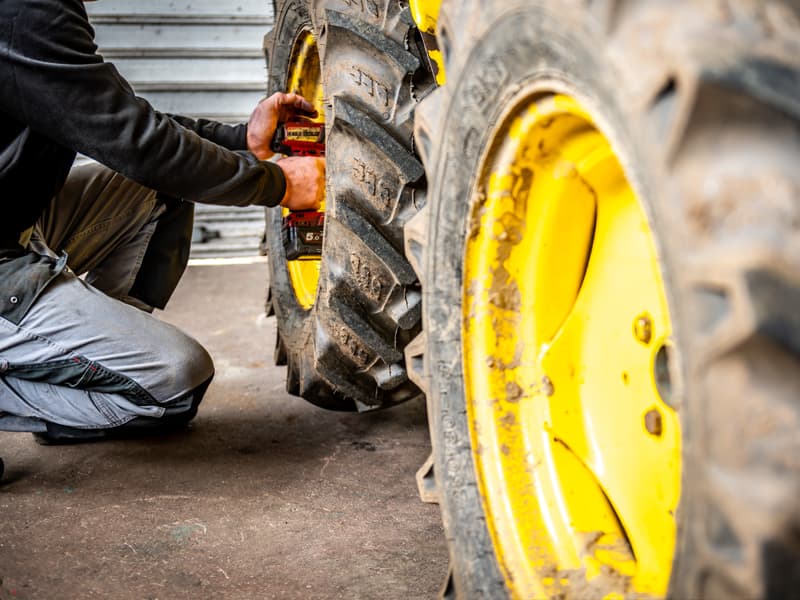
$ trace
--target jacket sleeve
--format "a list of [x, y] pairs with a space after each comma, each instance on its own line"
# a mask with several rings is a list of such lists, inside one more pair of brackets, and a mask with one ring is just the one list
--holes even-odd
[[[170, 195], [197, 202], [234, 205], [278, 205], [285, 191], [285, 181], [281, 169], [273, 163], [261, 162], [250, 153], [231, 151], [182, 126], [176, 119], [155, 110], [143, 99], [138, 97], [113, 66], [97, 54], [93, 31], [81, 0], [9, 0], [4, 9], [15, 8], [0, 30], [0, 73], [0, 89], [4, 90], [0, 102], [3, 112], [60, 145], [84, 154], [139, 183]], [[242, 133], [228, 130], [226, 125], [207, 123], [196, 125], [212, 139], [227, 138], [232, 146], [240, 145]]]
[[229, 125], [205, 119], [195, 119], [180, 115], [170, 114], [169, 116], [183, 127], [196, 133], [203, 138], [230, 150], [247, 150], [247, 125], [243, 124], [235, 125]]

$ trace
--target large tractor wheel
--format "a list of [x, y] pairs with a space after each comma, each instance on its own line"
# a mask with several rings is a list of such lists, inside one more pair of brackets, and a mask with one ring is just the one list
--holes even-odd
[[268, 208], [266, 220], [270, 269], [270, 301], [278, 319], [277, 362], [288, 364], [287, 390], [322, 407], [339, 410], [369, 410], [395, 404], [419, 395], [419, 389], [408, 380], [403, 357], [404, 346], [420, 331], [421, 294], [415, 273], [403, 255], [403, 226], [418, 210], [422, 198], [415, 189], [424, 182], [424, 170], [412, 151], [412, 109], [432, 84], [418, 34], [404, 4], [392, 0], [332, 1], [285, 0], [276, 4], [276, 25], [264, 42], [268, 53], [269, 91], [296, 91], [313, 100], [326, 124], [326, 155], [327, 175], [323, 255], [288, 260], [281, 241], [282, 210]]
[[438, 489], [451, 556], [453, 593], [462, 598], [795, 598], [800, 585], [800, 70], [800, 33], [795, 3], [445, 0], [437, 27], [448, 83], [425, 100], [417, 114], [417, 138], [431, 183], [428, 206], [408, 227], [408, 247], [423, 269], [425, 369]]

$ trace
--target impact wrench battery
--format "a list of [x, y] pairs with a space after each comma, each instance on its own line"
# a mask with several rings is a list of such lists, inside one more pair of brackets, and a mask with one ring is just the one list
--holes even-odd
[[[282, 241], [287, 260], [294, 260], [304, 257], [320, 256], [322, 252], [324, 221], [324, 213], [317, 211], [290, 211], [282, 220]], [[288, 122], [279, 127], [272, 145], [272, 150], [290, 156], [325, 157], [325, 129], [323, 123], [303, 122]]]

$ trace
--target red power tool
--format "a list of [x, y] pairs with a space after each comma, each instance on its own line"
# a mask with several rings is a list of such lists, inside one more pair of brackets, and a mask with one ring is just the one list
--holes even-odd
[[[304, 257], [321, 255], [324, 224], [324, 212], [310, 211], [293, 211], [282, 219], [282, 240], [287, 260], [294, 260]], [[272, 150], [289, 156], [325, 157], [325, 128], [323, 123], [305, 122], [288, 122], [279, 127], [272, 145]]]

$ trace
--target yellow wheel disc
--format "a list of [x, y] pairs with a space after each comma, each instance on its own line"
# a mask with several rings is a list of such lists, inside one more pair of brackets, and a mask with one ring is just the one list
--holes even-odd
[[580, 104], [569, 96], [550, 94], [524, 99], [496, 128], [479, 172], [475, 190], [477, 197], [465, 251], [463, 343], [466, 397], [473, 455], [488, 525], [498, 561], [514, 597], [623, 598], [626, 594], [662, 596], [667, 592], [676, 539], [675, 513], [680, 495], [680, 425], [663, 380], [672, 330], [656, 247], [646, 215], [609, 142]]
[[[319, 123], [324, 121], [323, 102], [323, 91], [320, 62], [316, 39], [311, 31], [303, 31], [298, 37], [293, 47], [287, 77], [287, 91], [298, 93], [310, 101], [320, 114], [316, 119]], [[287, 261], [289, 276], [299, 305], [306, 310], [314, 305], [319, 278], [321, 262], [319, 256], [303, 256], [298, 259]], [[282, 209], [284, 217], [289, 213], [288, 209]], [[324, 212], [324, 201], [320, 210]]]

